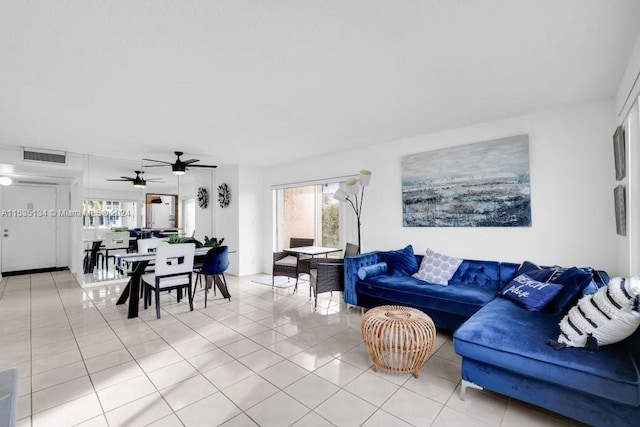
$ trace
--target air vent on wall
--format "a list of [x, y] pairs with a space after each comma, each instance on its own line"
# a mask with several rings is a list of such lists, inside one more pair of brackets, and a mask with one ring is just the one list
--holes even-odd
[[62, 164], [66, 164], [66, 154], [65, 152], [49, 150], [37, 149], [32, 149], [23, 147], [23, 160], [43, 162]]
[[49, 182], [30, 180], [18, 180], [17, 183], [21, 184], [25, 184], [42, 185], [53, 186], [58, 185], [54, 182]]

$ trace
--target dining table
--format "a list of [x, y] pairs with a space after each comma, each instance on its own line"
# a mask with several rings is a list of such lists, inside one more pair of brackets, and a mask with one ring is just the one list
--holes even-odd
[[297, 254], [309, 255], [313, 257], [320, 255], [324, 255], [326, 256], [330, 253], [340, 252], [343, 249], [337, 248], [317, 246], [302, 246], [304, 247], [299, 247], [284, 249], [285, 252]]
[[[128, 310], [128, 318], [133, 318], [138, 317], [140, 294], [142, 276], [144, 275], [148, 266], [151, 261], [155, 260], [156, 256], [156, 252], [150, 252], [146, 253], [138, 253], [116, 254], [116, 267], [120, 272], [125, 273], [129, 276], [129, 280], [123, 289], [115, 305], [121, 305], [129, 301]], [[206, 276], [206, 283], [207, 289], [211, 288], [214, 284], [219, 290], [224, 298], [228, 299], [230, 296], [228, 289], [222, 280], [217, 277], [215, 279], [210, 276]], [[195, 248], [194, 259], [203, 258], [212, 247]], [[131, 270], [126, 266], [131, 263]]]
[[[293, 254], [298, 258], [298, 273], [306, 273], [310, 275], [312, 266], [311, 259], [321, 255], [328, 257], [328, 254], [342, 251], [342, 249], [329, 247], [317, 246], [303, 246], [284, 249], [285, 252]], [[295, 294], [297, 291], [298, 285], [296, 280], [296, 284], [293, 291]], [[302, 255], [307, 255], [306, 259], [300, 256]], [[310, 296], [311, 294], [311, 288], [310, 290]]]

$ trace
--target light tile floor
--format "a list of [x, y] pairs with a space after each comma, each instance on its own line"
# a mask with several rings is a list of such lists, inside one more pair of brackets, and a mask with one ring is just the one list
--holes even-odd
[[82, 289], [68, 271], [3, 278], [0, 282], [0, 369], [18, 366], [20, 374], [18, 410], [18, 426], [216, 426], [468, 426], [556, 426], [578, 425], [572, 420], [490, 392], [469, 390], [466, 401], [459, 400], [460, 360], [453, 350], [450, 332], [439, 331], [433, 353], [418, 377], [374, 372], [360, 336], [361, 310], [347, 308], [338, 294], [320, 294], [318, 310], [314, 312], [305, 286], [295, 295], [288, 289], [277, 289], [251, 282], [252, 277], [227, 277], [232, 298], [230, 302], [211, 295], [207, 309], [203, 309], [203, 292], [198, 289], [193, 313], [167, 293], [162, 295], [162, 318], [157, 320], [154, 309], [141, 310], [139, 319], [127, 319], [126, 306], [114, 305], [124, 283], [108, 284]]

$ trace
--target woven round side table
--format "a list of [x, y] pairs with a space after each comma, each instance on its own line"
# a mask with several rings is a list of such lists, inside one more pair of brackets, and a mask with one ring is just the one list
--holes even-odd
[[374, 308], [366, 312], [362, 319], [361, 328], [363, 339], [376, 371], [381, 368], [396, 373], [413, 373], [414, 377], [418, 378], [420, 369], [430, 355], [436, 336], [436, 328], [431, 318], [420, 310], [408, 307], [387, 305]]

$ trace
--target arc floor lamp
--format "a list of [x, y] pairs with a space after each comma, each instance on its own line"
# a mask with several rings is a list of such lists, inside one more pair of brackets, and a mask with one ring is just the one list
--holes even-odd
[[368, 170], [361, 170], [358, 178], [351, 178], [340, 184], [340, 188], [334, 193], [334, 198], [338, 200], [342, 203], [349, 203], [353, 209], [357, 219], [358, 252], [360, 254], [362, 249], [361, 240], [361, 217], [363, 204], [364, 192], [365, 187], [369, 184], [372, 172]]

